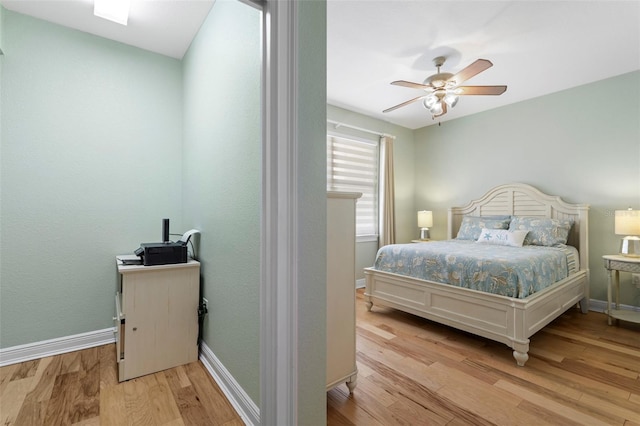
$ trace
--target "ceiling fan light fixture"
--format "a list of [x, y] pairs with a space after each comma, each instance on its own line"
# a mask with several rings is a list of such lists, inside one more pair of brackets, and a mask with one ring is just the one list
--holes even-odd
[[426, 109], [431, 110], [431, 109], [439, 100], [437, 96], [433, 93], [432, 93], [424, 99], [423, 104]]
[[459, 96], [454, 93], [450, 92], [448, 92], [445, 96], [443, 100], [448, 106], [452, 108], [457, 104], [459, 100]]
[[443, 107], [441, 102], [436, 102], [429, 110], [433, 116], [437, 116], [443, 113]]

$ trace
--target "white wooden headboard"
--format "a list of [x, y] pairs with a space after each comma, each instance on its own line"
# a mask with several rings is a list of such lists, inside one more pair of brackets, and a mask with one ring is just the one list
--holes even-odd
[[526, 216], [536, 216], [563, 219], [573, 219], [574, 223], [569, 235], [567, 243], [577, 248], [580, 256], [580, 269], [589, 271], [588, 258], [588, 216], [589, 206], [585, 204], [574, 204], [566, 203], [557, 196], [548, 195], [527, 184], [515, 183], [497, 186], [486, 193], [483, 197], [469, 202], [466, 206], [449, 208], [448, 215], [448, 239], [455, 238], [461, 225], [462, 219], [465, 215], [476, 216], [507, 215]]

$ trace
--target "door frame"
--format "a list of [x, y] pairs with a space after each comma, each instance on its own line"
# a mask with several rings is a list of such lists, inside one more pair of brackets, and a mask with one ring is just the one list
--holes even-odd
[[298, 181], [298, 171], [296, 155], [298, 112], [298, 8], [297, 1], [267, 0], [255, 3], [261, 5], [263, 13], [262, 43], [263, 47], [262, 108], [262, 219], [261, 224], [260, 343], [260, 424], [265, 425], [298, 425], [298, 278], [297, 245], [298, 235], [297, 222], [299, 201], [295, 188]]

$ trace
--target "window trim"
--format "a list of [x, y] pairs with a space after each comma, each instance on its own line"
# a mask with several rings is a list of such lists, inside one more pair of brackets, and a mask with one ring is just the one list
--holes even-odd
[[356, 243], [372, 242], [376, 242], [377, 243], [379, 239], [379, 235], [377, 234], [365, 234], [361, 235], [357, 235], [356, 238]]

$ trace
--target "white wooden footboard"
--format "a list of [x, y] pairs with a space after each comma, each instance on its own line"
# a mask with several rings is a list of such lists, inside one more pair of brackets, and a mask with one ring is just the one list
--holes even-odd
[[373, 305], [389, 306], [440, 323], [506, 344], [514, 350], [513, 355], [518, 365], [523, 367], [528, 358], [529, 337], [577, 303], [582, 302], [582, 310], [586, 313], [588, 273], [583, 270], [548, 288], [525, 299], [510, 298], [444, 284], [432, 282], [366, 268], [365, 273], [366, 282], [365, 299], [369, 311]]

